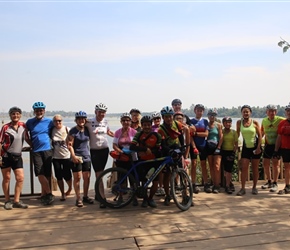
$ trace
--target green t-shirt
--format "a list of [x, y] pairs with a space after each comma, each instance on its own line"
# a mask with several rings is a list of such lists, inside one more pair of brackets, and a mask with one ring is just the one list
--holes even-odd
[[279, 116], [275, 116], [273, 120], [272, 121], [267, 117], [265, 117], [262, 121], [262, 131], [264, 131], [265, 137], [265, 144], [272, 145], [274, 145], [276, 141], [277, 136], [277, 132], [278, 126], [280, 122], [281, 121], [285, 119], [285, 118]]

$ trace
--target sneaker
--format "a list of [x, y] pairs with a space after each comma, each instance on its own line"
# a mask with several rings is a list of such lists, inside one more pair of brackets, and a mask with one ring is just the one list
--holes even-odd
[[228, 194], [232, 194], [233, 192], [230, 187], [225, 187], [225, 192]]
[[219, 187], [213, 186], [212, 191], [212, 193], [217, 194], [219, 193]]
[[103, 209], [107, 207], [106, 206], [104, 203], [100, 203], [99, 206], [99, 208]]
[[44, 200], [44, 205], [51, 205], [53, 202], [55, 198], [55, 196], [54, 195], [50, 193], [50, 194], [45, 195]]
[[133, 198], [132, 205], [134, 206], [138, 206], [138, 202], [137, 198]]
[[8, 210], [12, 210], [13, 209], [13, 205], [11, 201], [10, 200], [6, 202], [5, 201], [4, 208], [4, 209]]
[[256, 188], [252, 188], [252, 193], [253, 195], [257, 195], [258, 193], [258, 189]]
[[246, 194], [246, 190], [242, 188], [243, 189], [239, 189], [241, 190], [235, 195], [239, 196], [242, 196]]
[[24, 209], [28, 208], [28, 205], [23, 203], [21, 200], [18, 202], [14, 202], [13, 204], [13, 208], [20, 208]]
[[141, 206], [141, 207], [145, 207], [144, 208], [148, 207], [148, 203], [146, 199], [143, 199]]
[[272, 192], [277, 192], [278, 191], [278, 187], [277, 183], [274, 182], [272, 185], [272, 186], [269, 191]]
[[193, 193], [198, 194], [200, 190], [198, 186], [195, 185], [197, 184], [193, 184], [192, 183]]
[[148, 205], [153, 208], [156, 208], [157, 206], [154, 200], [153, 199], [149, 199], [151, 200], [148, 200]]
[[43, 204], [47, 203], [46, 202], [46, 196], [45, 195], [40, 197], [40, 202]]
[[230, 181], [230, 186], [229, 186], [232, 192], [235, 192], [235, 187], [233, 183], [231, 182]]
[[171, 199], [170, 195], [166, 195], [164, 200], [164, 204], [165, 206], [169, 206], [170, 204], [170, 199]]
[[204, 187], [204, 192], [208, 193], [212, 193], [212, 191], [210, 187], [210, 184], [205, 184]]
[[261, 186], [262, 189], [267, 189], [272, 187], [272, 185], [271, 181], [266, 182], [264, 185]]
[[87, 196], [88, 197], [83, 197], [83, 201], [82, 199], [83, 203], [90, 204], [94, 204], [94, 200], [90, 198]]

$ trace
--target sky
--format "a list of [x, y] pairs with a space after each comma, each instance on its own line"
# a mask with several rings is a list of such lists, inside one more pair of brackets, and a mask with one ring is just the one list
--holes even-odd
[[270, 103], [284, 106], [290, 102], [290, 51], [283, 53], [281, 48], [277, 45], [281, 37], [290, 42], [290, 1], [133, 1], [25, 1], [0, 1], [0, 81], [1, 87], [0, 112], [8, 112], [10, 107], [17, 106], [26, 111], [31, 111], [34, 102], [41, 101], [45, 103], [48, 111], [77, 111], [82, 110], [92, 114], [96, 104], [102, 102], [108, 106], [108, 113], [120, 113], [127, 112], [133, 107], [145, 112], [160, 111], [162, 107], [171, 105], [171, 101], [176, 98], [182, 99], [182, 108], [190, 108], [192, 104], [203, 103], [207, 108], [237, 107], [245, 104], [262, 107]]

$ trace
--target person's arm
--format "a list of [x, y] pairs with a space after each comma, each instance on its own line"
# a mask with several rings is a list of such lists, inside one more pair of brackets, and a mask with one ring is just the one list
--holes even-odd
[[110, 137], [114, 137], [114, 132], [110, 130], [108, 130], [107, 133]]
[[186, 158], [184, 159], [189, 158], [190, 146], [191, 142], [190, 141], [190, 130], [188, 126], [186, 124], [183, 129], [183, 130], [185, 137], [185, 141], [186, 149], [184, 153], [184, 158]]
[[241, 120], [238, 120], [236, 123], [236, 132], [239, 139], [240, 133]]
[[223, 139], [222, 126], [219, 122], [218, 124], [218, 128], [219, 140], [217, 147], [217, 149], [219, 149], [220, 151], [223, 141]]
[[66, 141], [67, 145], [68, 148], [71, 154], [71, 158], [74, 163], [80, 163], [80, 162], [79, 158], [76, 157], [75, 152], [73, 147], [74, 143], [74, 137], [71, 135], [67, 135]]
[[255, 126], [257, 136], [258, 136], [257, 148], [256, 149], [256, 154], [259, 154], [261, 152], [262, 136], [259, 123], [255, 120], [253, 121]]

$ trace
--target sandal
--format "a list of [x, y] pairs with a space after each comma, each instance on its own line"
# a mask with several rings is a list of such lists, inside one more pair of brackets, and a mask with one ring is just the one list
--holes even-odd
[[83, 199], [83, 203], [92, 204], [94, 204], [94, 200], [88, 197], [85, 197], [84, 195]]
[[83, 207], [83, 202], [81, 200], [77, 200], [76, 202], [76, 206], [79, 207]]

